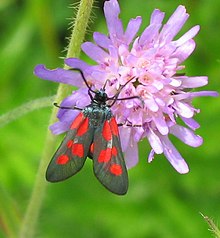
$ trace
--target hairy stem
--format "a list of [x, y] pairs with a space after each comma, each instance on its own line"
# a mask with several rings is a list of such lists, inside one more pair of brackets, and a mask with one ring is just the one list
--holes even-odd
[[208, 224], [210, 228], [210, 231], [214, 234], [216, 238], [220, 238], [220, 231], [216, 224], [214, 223], [212, 219], [205, 215], [204, 215], [201, 213], [202, 216]]
[[22, 105], [0, 116], [0, 127], [2, 127], [11, 122], [18, 119], [19, 117], [23, 116], [28, 113], [35, 110], [40, 108], [47, 107], [51, 106], [54, 101], [55, 97], [54, 94], [53, 96], [45, 97], [33, 100]]
[[[47, 184], [44, 178], [45, 169], [48, 164], [53, 152], [55, 148], [56, 141], [55, 137], [48, 131], [42, 156], [36, 178], [33, 190], [23, 221], [20, 232], [20, 238], [31, 238], [35, 235], [35, 230], [45, 193]], [[81, 0], [75, 20], [75, 23], [73, 28], [67, 53], [67, 57], [79, 57], [80, 51], [80, 47], [85, 35], [93, 3], [93, 0]], [[58, 102], [60, 101], [67, 95], [69, 90], [67, 85], [61, 85], [60, 83], [57, 93], [55, 101]], [[52, 111], [51, 117], [49, 123], [50, 124], [54, 123], [56, 119], [57, 108], [54, 107]], [[63, 68], [67, 69], [67, 65]]]

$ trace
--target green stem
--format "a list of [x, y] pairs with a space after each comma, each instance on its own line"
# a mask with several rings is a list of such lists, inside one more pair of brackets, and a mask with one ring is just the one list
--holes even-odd
[[[66, 58], [74, 57], [78, 58], [80, 55], [81, 49], [81, 45], [83, 42], [86, 32], [87, 25], [88, 25], [92, 7], [94, 0], [81, 0], [76, 17], [73, 23], [73, 28], [70, 39], [67, 53]], [[69, 94], [70, 88], [69, 86], [64, 84], [60, 84], [58, 89], [56, 102], [59, 102], [67, 95]], [[69, 69], [68, 65], [64, 65], [64, 69]]]
[[216, 238], [220, 238], [220, 231], [216, 225], [213, 221], [212, 219], [205, 215], [204, 215], [201, 213], [202, 216], [208, 224], [209, 226], [211, 231], [212, 231]]
[[47, 107], [51, 106], [54, 101], [55, 97], [54, 94], [53, 96], [36, 99], [26, 103], [0, 116], [0, 127], [2, 127], [9, 123], [30, 112], [40, 108]]
[[0, 185], [0, 195], [1, 193], [0, 200], [0, 235], [1, 237], [1, 233], [5, 235], [4, 237], [11, 238], [16, 238], [17, 236], [17, 231], [21, 221], [20, 213], [15, 202], [8, 192], [4, 189], [4, 187]]
[[[36, 178], [33, 190], [22, 224], [20, 232], [20, 238], [30, 238], [34, 236], [36, 227], [44, 196], [46, 189], [47, 184], [44, 178], [45, 169], [48, 164], [52, 154], [55, 148], [56, 142], [55, 136], [54, 136], [48, 131], [45, 143], [45, 147], [42, 156]], [[85, 35], [93, 3], [93, 0], [81, 0], [77, 14], [75, 20], [75, 24], [71, 36], [67, 54], [67, 57], [79, 57], [80, 51], [80, 47]], [[67, 85], [59, 85], [55, 101], [58, 102], [62, 100], [68, 93], [69, 89]], [[50, 124], [54, 123], [56, 119], [57, 108], [54, 107], [51, 116], [49, 123]], [[63, 68], [67, 69], [67, 65]]]

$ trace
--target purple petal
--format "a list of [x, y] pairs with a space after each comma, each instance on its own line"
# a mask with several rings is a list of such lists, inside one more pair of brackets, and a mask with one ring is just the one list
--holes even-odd
[[70, 70], [66, 70], [61, 68], [59, 68], [52, 70], [47, 69], [45, 66], [40, 64], [41, 65], [37, 65], [34, 70], [34, 74], [40, 78], [47, 80], [48, 80], [61, 83], [68, 84], [73, 86], [80, 87], [82, 86], [83, 82], [81, 75], [79, 72], [75, 72]]
[[111, 0], [109, 1], [105, 1], [104, 7], [104, 11], [110, 37], [113, 41], [118, 40], [123, 38], [123, 26], [121, 21], [118, 17], [118, 16], [120, 13], [120, 8], [117, 0]]
[[160, 37], [165, 39], [165, 42], [170, 42], [177, 34], [181, 29], [188, 18], [189, 16], [186, 12], [186, 11], [185, 7], [180, 5], [181, 6], [178, 6], [174, 13], [172, 15], [164, 26], [162, 30], [161, 29]]
[[197, 122], [192, 118], [187, 118], [181, 117], [181, 118], [186, 125], [193, 130], [195, 130], [199, 128], [200, 126], [198, 122]]
[[185, 127], [177, 125], [175, 125], [170, 128], [170, 133], [177, 137], [178, 138], [186, 144], [193, 147], [197, 147], [201, 145], [203, 142], [203, 140], [201, 136], [195, 135], [193, 131]]
[[187, 32], [177, 40], [172, 42], [175, 43], [176, 48], [177, 47], [182, 45], [191, 39], [199, 32], [200, 28], [200, 26], [198, 25], [196, 25]]
[[[88, 88], [81, 88], [76, 91], [74, 91], [71, 95], [67, 97], [62, 101], [61, 106], [66, 107], [68, 107], [73, 108], [75, 106], [82, 109], [90, 103], [90, 97], [88, 95]], [[60, 109], [57, 115], [58, 118], [62, 119], [63, 114], [67, 111], [73, 112], [75, 110], [69, 109]], [[75, 111], [77, 111], [76, 109]]]
[[125, 160], [126, 166], [128, 169], [134, 166], [138, 163], [138, 149], [137, 142], [134, 141], [134, 137], [133, 136], [134, 132], [131, 130], [133, 129], [132, 127], [128, 127], [124, 126], [125, 127], [120, 127], [119, 130], [120, 134], [120, 138], [123, 138], [123, 140], [121, 140], [122, 150], [124, 152], [125, 156]]
[[66, 59], [65, 60], [65, 64], [69, 66], [74, 69], [75, 67], [75, 69], [79, 69], [83, 71], [88, 67], [90, 66], [85, 62], [77, 58], [68, 58]]
[[158, 112], [156, 113], [154, 113], [156, 114], [152, 116], [153, 118], [153, 120], [159, 132], [163, 135], [167, 135], [169, 132], [169, 130], [164, 118], [163, 114]]
[[191, 100], [196, 97], [209, 96], [213, 97], [217, 97], [219, 96], [218, 92], [214, 91], [200, 91], [196, 92], [189, 92], [178, 94], [173, 96], [174, 99], [180, 101], [180, 100], [189, 99]]
[[162, 22], [164, 18], [165, 14], [165, 13], [160, 11], [159, 9], [155, 9], [151, 15], [150, 24], [151, 26], [151, 24], [153, 25], [157, 24], [155, 25], [162, 25]]
[[[107, 72], [106, 71], [94, 70], [92, 70], [94, 71], [90, 73], [91, 77], [95, 79], [95, 81], [96, 85], [95, 83], [96, 88], [100, 88], [101, 87], [99, 86], [103, 87], [103, 82], [105, 82], [108, 76]], [[99, 87], [97, 87], [98, 85]]]
[[66, 110], [64, 114], [63, 114], [61, 119], [60, 117], [60, 121], [55, 123], [54, 124], [50, 126], [50, 131], [51, 129], [52, 133], [57, 135], [65, 132], [68, 131], [72, 122], [79, 113], [79, 111], [75, 110]]
[[194, 113], [194, 109], [189, 105], [185, 103], [178, 101], [176, 101], [175, 104], [176, 106], [173, 105], [173, 108], [174, 106], [179, 115], [183, 116], [181, 117], [189, 118], [193, 117]]
[[49, 128], [53, 134], [58, 135], [63, 133], [69, 130], [70, 125], [66, 124], [68, 123], [63, 122], [59, 122], [61, 121], [57, 122], [51, 125]]
[[[50, 128], [53, 134], [60, 134], [64, 132], [68, 131], [71, 124], [75, 118], [79, 113], [79, 110], [75, 109], [60, 109], [57, 115], [60, 121], [53, 124]], [[83, 108], [90, 103], [90, 99], [88, 95], [88, 89], [86, 88], [81, 88], [76, 91], [74, 91], [72, 95], [69, 96], [62, 101], [61, 106], [73, 108], [75, 106], [77, 106], [79, 108]]]
[[96, 43], [98, 45], [103, 48], [109, 49], [108, 48], [109, 46], [113, 44], [112, 43], [110, 39], [105, 35], [101, 33], [97, 32], [96, 31], [93, 35], [94, 40]]
[[189, 93], [191, 98], [205, 96], [218, 97], [219, 95], [219, 93], [215, 91], [200, 91], [198, 92], [193, 92]]
[[131, 131], [131, 127], [121, 126], [123, 127], [119, 127], [119, 130], [120, 138], [123, 138], [123, 140], [121, 140], [122, 151], [125, 152], [129, 146], [130, 142]]
[[161, 26], [160, 24], [153, 24], [149, 26], [144, 30], [144, 31], [140, 37], [139, 41], [139, 45], [144, 47], [145, 46], [146, 46], [152, 42], [156, 38], [157, 38], [158, 33]]
[[[72, 94], [66, 98], [62, 101], [61, 106], [66, 107], [68, 107], [73, 108], [76, 104], [76, 99], [75, 94]], [[57, 114], [57, 118], [62, 119], [62, 118], [66, 113], [68, 111], [73, 111], [70, 109], [59, 109], [58, 113]], [[76, 90], [75, 92], [77, 92]]]
[[194, 50], [196, 45], [194, 41], [194, 40], [190, 39], [192, 40], [190, 40], [182, 45], [176, 49], [176, 50], [172, 55], [172, 57], [175, 57], [179, 59], [179, 64], [186, 60], [192, 53]]
[[159, 137], [158, 137], [150, 128], [146, 130], [146, 132], [147, 138], [152, 148], [156, 154], [160, 154], [163, 153], [163, 147]]
[[189, 172], [189, 169], [187, 164], [180, 154], [173, 145], [170, 141], [167, 136], [161, 136], [161, 141], [163, 145], [164, 150], [164, 154], [168, 160], [171, 164], [179, 173], [184, 174]]
[[182, 82], [181, 87], [186, 88], [194, 88], [201, 87], [207, 84], [208, 82], [208, 77], [206, 76], [199, 76], [195, 77], [184, 77], [182, 78]]
[[125, 154], [125, 159], [126, 167], [129, 169], [135, 166], [138, 162], [138, 147], [137, 142], [134, 142], [133, 140], [132, 145], [128, 146], [126, 151], [124, 152]]
[[[109, 45], [109, 54], [112, 59], [114, 59], [114, 62], [115, 60], [118, 64], [118, 47], [117, 49], [116, 47], [111, 45], [110, 47]], [[117, 67], [116, 72], [118, 70], [118, 66], [117, 64]], [[111, 68], [111, 65], [110, 66]]]
[[154, 151], [153, 149], [152, 149], [149, 154], [148, 157], [148, 162], [151, 163], [153, 161], [155, 152]]
[[132, 128], [134, 132], [134, 136], [132, 137], [134, 137], [134, 141], [139, 142], [143, 137], [144, 131], [143, 127], [134, 127]]
[[[160, 51], [159, 51], [161, 55], [173, 55], [176, 51], [177, 47], [172, 43], [174, 42], [169, 42], [171, 43], [168, 43], [162, 46], [164, 47], [160, 48]], [[169, 63], [173, 63], [170, 65], [172, 68], [173, 70], [173, 66], [172, 64], [176, 63], [174, 62], [179, 62], [179, 59], [175, 58], [169, 58]]]
[[162, 22], [164, 18], [165, 14], [159, 10], [157, 9], [155, 9], [152, 14], [151, 17], [150, 24], [144, 31], [140, 37], [139, 42], [140, 45], [142, 46], [147, 45], [153, 41], [155, 41], [156, 40], [159, 33], [159, 31], [162, 25]]
[[105, 62], [105, 59], [109, 57], [109, 56], [106, 52], [96, 45], [90, 42], [86, 42], [84, 43], [83, 43], [81, 47], [82, 49], [87, 55], [98, 63]]
[[144, 103], [147, 108], [153, 112], [157, 112], [159, 109], [158, 105], [153, 98], [149, 98], [149, 99], [144, 100]]
[[176, 88], [180, 86], [181, 84], [181, 80], [173, 78], [171, 78], [171, 82], [169, 84], [174, 87]]
[[[61, 124], [57, 123], [54, 124], [56, 125], [51, 127], [52, 131], [54, 134], [58, 134], [62, 133], [67, 130], [68, 130], [70, 125], [75, 117], [75, 116], [79, 114], [79, 110], [73, 108], [75, 106], [82, 109], [83, 108], [90, 103], [90, 99], [88, 95], [88, 89], [86, 88], [80, 88], [79, 90], [75, 91], [69, 96], [62, 101], [61, 106], [71, 108], [69, 109], [59, 109], [57, 116], [57, 117], [60, 121]], [[61, 130], [59, 132], [59, 125], [61, 126]], [[67, 125], [65, 128], [63, 124], [65, 124]]]
[[140, 17], [136, 17], [135, 19], [131, 19], [128, 24], [127, 28], [125, 32], [124, 38], [127, 44], [129, 45], [132, 41], [138, 31], [142, 21], [142, 18]]

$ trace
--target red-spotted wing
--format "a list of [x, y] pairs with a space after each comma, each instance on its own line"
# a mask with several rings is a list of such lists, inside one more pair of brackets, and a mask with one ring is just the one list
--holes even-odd
[[84, 115], [81, 111], [73, 122], [66, 136], [58, 149], [54, 155], [47, 169], [46, 175], [46, 179], [51, 182], [56, 182], [64, 180], [77, 173], [83, 166], [89, 151], [89, 149], [93, 139], [94, 129], [89, 126], [89, 118], [84, 116]]
[[118, 127], [114, 117], [112, 117], [108, 120], [105, 120], [104, 123], [95, 129], [93, 143], [91, 148], [92, 152], [94, 167], [94, 173], [98, 179], [106, 188], [112, 192], [117, 194], [122, 195], [126, 193], [128, 188], [128, 176], [126, 166], [124, 160], [119, 137]]

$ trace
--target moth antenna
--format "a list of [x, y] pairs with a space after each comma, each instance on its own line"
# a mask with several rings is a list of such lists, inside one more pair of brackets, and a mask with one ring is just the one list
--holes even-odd
[[103, 87], [104, 92], [106, 87], [106, 86], [109, 81], [110, 83], [110, 80], [108, 78], [105, 82], [104, 86]]
[[54, 106], [61, 109], [65, 109], [78, 110], [82, 110], [82, 109], [75, 106], [73, 107], [67, 107], [61, 106], [57, 103], [56, 102], [52, 104], [54, 105]]
[[91, 88], [88, 83], [86, 79], [82, 70], [78, 68], [74, 68], [74, 70], [76, 70], [80, 73], [83, 80], [87, 87], [91, 90]]
[[93, 100], [93, 95], [92, 97], [91, 92], [96, 93], [96, 91], [94, 91], [88, 83], [86, 79], [82, 70], [78, 68], [74, 68], [74, 70], [76, 70], [80, 73], [82, 78], [88, 89], [88, 93], [89, 95], [91, 100]]
[[[117, 92], [113, 97], [107, 99], [109, 100], [113, 100], [112, 105], [111, 103], [110, 107], [115, 104], [115, 103], [118, 99], [118, 97], [124, 87], [135, 78], [135, 76], [133, 77], [126, 82], [125, 84], [120, 86], [118, 91]], [[135, 98], [139, 96], [135, 96], [131, 98], [134, 98], [135, 97]], [[127, 97], [126, 99], [128, 99]]]
[[123, 86], [122, 84], [118, 91], [112, 99], [114, 98], [114, 100], [117, 100], [119, 95], [124, 87], [135, 78], [135, 76], [133, 77], [127, 81]]

